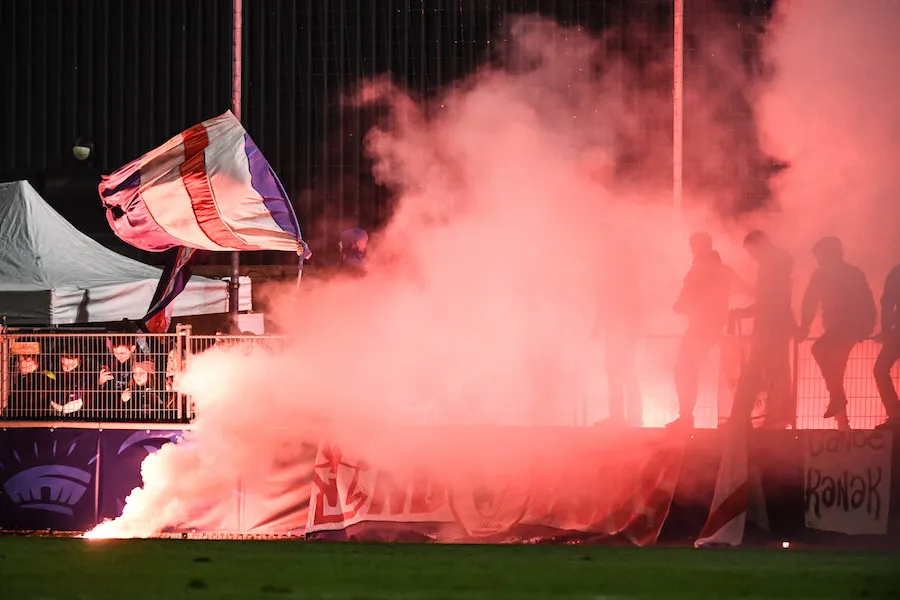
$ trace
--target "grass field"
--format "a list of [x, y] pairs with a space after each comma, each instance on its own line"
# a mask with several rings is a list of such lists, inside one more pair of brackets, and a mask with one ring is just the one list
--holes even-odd
[[539, 598], [599, 599], [625, 598], [808, 598], [813, 599], [900, 598], [900, 554], [759, 550], [703, 550], [660, 548], [643, 549], [572, 546], [468, 546], [332, 544], [295, 541], [192, 541], [168, 540], [89, 542], [77, 539], [0, 537], [0, 599], [137, 600], [237, 598], [325, 598], [335, 600], [350, 598], [462, 598], [466, 599]]

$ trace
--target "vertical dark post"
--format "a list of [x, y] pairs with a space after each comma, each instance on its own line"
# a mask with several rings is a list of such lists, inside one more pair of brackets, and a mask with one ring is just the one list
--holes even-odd
[[[237, 119], [241, 120], [242, 60], [242, 0], [233, 0], [233, 56], [232, 91], [232, 111]], [[229, 290], [229, 313], [233, 322], [237, 325], [237, 318], [239, 311], [239, 289], [240, 255], [237, 250], [231, 253], [231, 274]]]
[[676, 225], [676, 230], [680, 228], [682, 217], [682, 180], [683, 158], [683, 83], [684, 0], [674, 0], [674, 42], [673, 79], [673, 206]]

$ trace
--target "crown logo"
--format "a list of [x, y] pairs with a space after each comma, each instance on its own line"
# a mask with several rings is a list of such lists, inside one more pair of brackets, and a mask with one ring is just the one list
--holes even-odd
[[69, 515], [73, 515], [73, 508], [83, 496], [91, 477], [91, 473], [74, 467], [61, 465], [44, 465], [30, 468], [15, 475], [5, 482], [3, 488], [13, 503], [24, 509], [42, 510]]
[[[58, 442], [54, 441], [49, 452], [39, 453], [39, 443], [33, 443], [33, 458], [30, 453], [20, 454], [19, 450], [14, 450], [7, 456], [13, 459], [14, 463], [5, 465], [0, 461], [0, 471], [15, 472], [2, 485], [3, 492], [15, 506], [21, 509], [47, 511], [72, 516], [74, 512], [74, 507], [83, 497], [93, 476], [93, 465], [97, 459], [96, 455], [92, 456], [84, 467], [60, 464], [46, 464], [46, 462], [64, 460], [77, 463], [76, 456], [77, 441], [71, 443], [68, 449], [58, 447]], [[14, 465], [24, 469], [16, 473]]]

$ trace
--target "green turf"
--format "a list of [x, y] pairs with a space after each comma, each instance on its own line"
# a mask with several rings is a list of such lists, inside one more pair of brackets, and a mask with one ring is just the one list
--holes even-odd
[[562, 598], [577, 599], [636, 598], [806, 598], [815, 599], [900, 598], [900, 554], [873, 554], [787, 550], [706, 550], [655, 548], [644, 549], [571, 546], [468, 546], [331, 544], [294, 541], [188, 541], [172, 540], [91, 542], [75, 539], [0, 537], [0, 600], [46, 599], [174, 600], [180, 598], [323, 598], [335, 600], [349, 598]]

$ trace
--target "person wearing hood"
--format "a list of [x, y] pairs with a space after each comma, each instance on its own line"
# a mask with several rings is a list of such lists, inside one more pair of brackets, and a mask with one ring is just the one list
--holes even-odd
[[812, 250], [818, 266], [811, 278], [803, 298], [801, 323], [797, 335], [798, 342], [805, 341], [809, 336], [811, 325], [821, 308], [823, 335], [812, 344], [812, 355], [820, 369], [829, 395], [829, 403], [823, 418], [835, 418], [839, 429], [846, 430], [850, 428], [846, 410], [847, 398], [844, 386], [844, 377], [848, 361], [853, 348], [862, 341], [869, 338], [874, 330], [877, 314], [874, 296], [864, 273], [844, 260], [844, 250], [841, 241], [834, 237], [825, 237], [817, 242]]
[[723, 263], [719, 254], [713, 248], [712, 236], [705, 232], [698, 232], [691, 235], [690, 242], [693, 264], [685, 278], [682, 289], [673, 307], [675, 312], [688, 318], [688, 326], [681, 340], [674, 369], [675, 385], [679, 403], [679, 418], [669, 424], [670, 428], [692, 428], [694, 424], [694, 413], [699, 391], [699, 372], [703, 361], [714, 347], [719, 344], [728, 322], [730, 297], [741, 289], [749, 287], [741, 281], [732, 269]]
[[354, 275], [363, 275], [366, 271], [367, 256], [366, 251], [368, 239], [368, 234], [364, 229], [358, 228], [353, 228], [342, 231], [339, 249], [340, 247], [342, 270]]
[[792, 422], [793, 398], [791, 379], [790, 346], [797, 329], [792, 307], [793, 259], [788, 253], [775, 245], [763, 231], [753, 231], [746, 236], [743, 245], [750, 258], [758, 264], [755, 303], [748, 307], [732, 311], [730, 318], [736, 320], [753, 318], [750, 353], [738, 379], [732, 410], [728, 423], [735, 426], [749, 426], [751, 414], [760, 394], [766, 393], [766, 425], [776, 428], [784, 428]]

